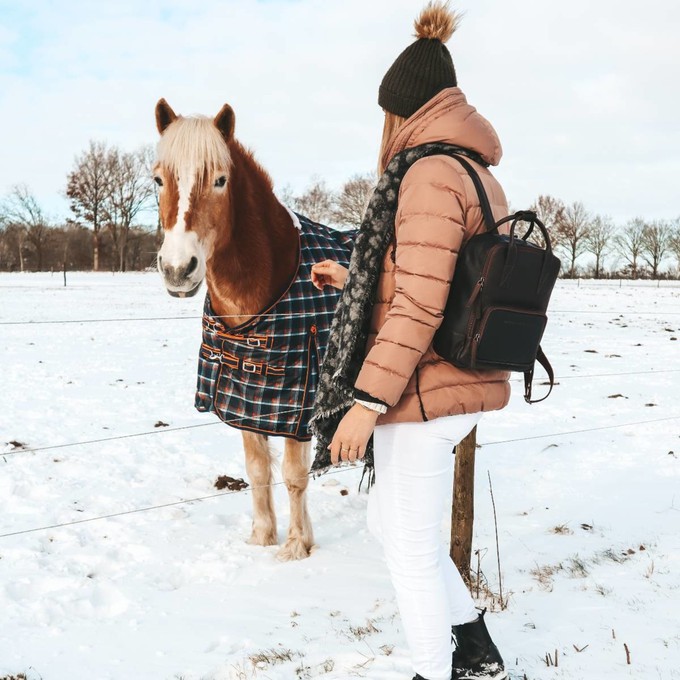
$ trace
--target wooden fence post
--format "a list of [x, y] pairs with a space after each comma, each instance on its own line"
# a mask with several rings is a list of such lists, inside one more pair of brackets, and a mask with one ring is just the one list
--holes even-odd
[[450, 553], [451, 557], [466, 583], [470, 583], [470, 568], [472, 552], [472, 541], [474, 517], [474, 479], [476, 444], [476, 426], [456, 447], [454, 480]]

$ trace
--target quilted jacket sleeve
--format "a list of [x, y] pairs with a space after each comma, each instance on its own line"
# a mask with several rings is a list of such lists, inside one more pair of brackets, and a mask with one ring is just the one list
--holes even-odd
[[356, 388], [391, 406], [396, 405], [422, 357], [431, 344], [435, 332], [441, 323], [457, 258], [465, 232], [465, 192], [461, 175], [442, 157], [433, 156], [417, 161], [409, 170], [402, 181], [395, 224], [396, 249], [395, 264], [395, 294], [374, 345], [367, 355], [355, 384]]

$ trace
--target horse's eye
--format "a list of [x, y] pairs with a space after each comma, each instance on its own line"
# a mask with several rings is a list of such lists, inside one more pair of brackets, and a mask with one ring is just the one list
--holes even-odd
[[227, 180], [226, 176], [220, 176], [219, 178], [215, 180], [214, 186], [217, 187], [221, 188], [225, 186]]
[[160, 187], [161, 186], [163, 186], [163, 181], [161, 177], [159, 176], [155, 176], [154, 179], [155, 183]]

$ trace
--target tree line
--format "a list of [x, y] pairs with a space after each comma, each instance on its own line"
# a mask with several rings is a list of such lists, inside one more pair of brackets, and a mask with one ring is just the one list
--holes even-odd
[[[555, 249], [562, 258], [562, 276], [572, 278], [583, 276], [595, 278], [652, 278], [680, 278], [680, 217], [673, 220], [648, 220], [637, 216], [618, 226], [610, 217], [591, 213], [580, 201], [568, 204], [554, 197], [541, 195], [531, 208], [548, 227]], [[584, 256], [589, 256], [587, 265], [583, 263]]]
[[[69, 201], [70, 215], [63, 223], [49, 218], [28, 186], [24, 184], [13, 186], [0, 201], [0, 271], [40, 271], [69, 270], [120, 271], [141, 270], [155, 266], [157, 250], [162, 240], [162, 231], [158, 213], [158, 196], [152, 178], [153, 151], [151, 147], [143, 147], [129, 153], [103, 142], [91, 141], [88, 147], [76, 157], [66, 180], [64, 195]], [[286, 205], [307, 215], [314, 220], [342, 228], [359, 227], [365, 206], [373, 189], [374, 179], [368, 175], [357, 175], [349, 179], [338, 192], [331, 192], [323, 181], [314, 179], [304, 193], [295, 196], [289, 186], [285, 186], [279, 197]]]
[[[680, 218], [673, 220], [646, 220], [638, 216], [618, 226], [610, 217], [590, 213], [581, 201], [568, 204], [553, 196], [541, 195], [530, 207], [547, 227], [553, 247], [562, 261], [561, 277], [573, 278], [581, 276], [592, 278], [680, 278]], [[336, 226], [357, 227], [361, 224], [364, 209], [373, 191], [374, 179], [371, 175], [357, 175], [346, 184], [338, 195], [329, 189], [323, 180], [315, 179], [301, 195], [296, 195], [287, 187], [282, 194], [283, 202], [316, 221]], [[534, 231], [536, 238], [543, 245], [541, 236]]]
[[[128, 152], [102, 142], [93, 141], [77, 156], [66, 179], [64, 194], [69, 203], [70, 217], [60, 223], [47, 217], [28, 185], [15, 185], [0, 201], [0, 271], [90, 270], [129, 271], [155, 266], [156, 253], [162, 239], [155, 185], [152, 181], [153, 148], [147, 146]], [[547, 226], [554, 248], [562, 260], [562, 277], [680, 278], [680, 220], [648, 220], [638, 217], [617, 226], [610, 217], [590, 213], [580, 201], [568, 204], [553, 196], [541, 195], [531, 207]], [[286, 185], [278, 196], [284, 204], [318, 222], [339, 228], [358, 228], [375, 184], [374, 174], [357, 174], [348, 179], [337, 192], [330, 189], [322, 178], [313, 178], [305, 190], [298, 194]]]
[[[598, 279], [603, 278], [680, 278], [680, 218], [673, 220], [646, 220], [638, 216], [618, 226], [610, 217], [590, 213], [580, 201], [569, 204], [552, 196], [540, 195], [530, 207], [548, 228], [552, 246], [562, 261], [561, 277], [566, 278], [585, 277]], [[316, 221], [336, 226], [359, 227], [365, 208], [373, 191], [374, 179], [371, 175], [356, 175], [343, 188], [340, 194], [334, 194], [321, 179], [314, 180], [304, 192], [296, 196], [287, 186], [282, 195], [282, 200], [289, 206]], [[540, 243], [541, 235], [534, 232]]]
[[127, 271], [147, 268], [155, 259], [157, 240], [157, 227], [148, 223], [157, 209], [157, 198], [150, 178], [153, 153], [149, 146], [130, 152], [92, 140], [88, 147], [74, 159], [73, 167], [67, 176], [63, 195], [68, 199], [71, 216], [62, 222], [49, 218], [28, 186], [24, 184], [13, 186], [0, 202], [0, 271], [41, 271], [58, 269]]

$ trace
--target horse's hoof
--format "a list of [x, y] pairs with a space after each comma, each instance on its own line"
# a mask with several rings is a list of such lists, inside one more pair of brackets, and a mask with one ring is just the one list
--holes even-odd
[[262, 546], [268, 546], [277, 545], [278, 543], [277, 537], [275, 532], [261, 532], [253, 531], [250, 537], [246, 542], [251, 545]]
[[277, 553], [277, 559], [283, 562], [306, 559], [310, 554], [312, 546], [297, 538], [289, 538]]

